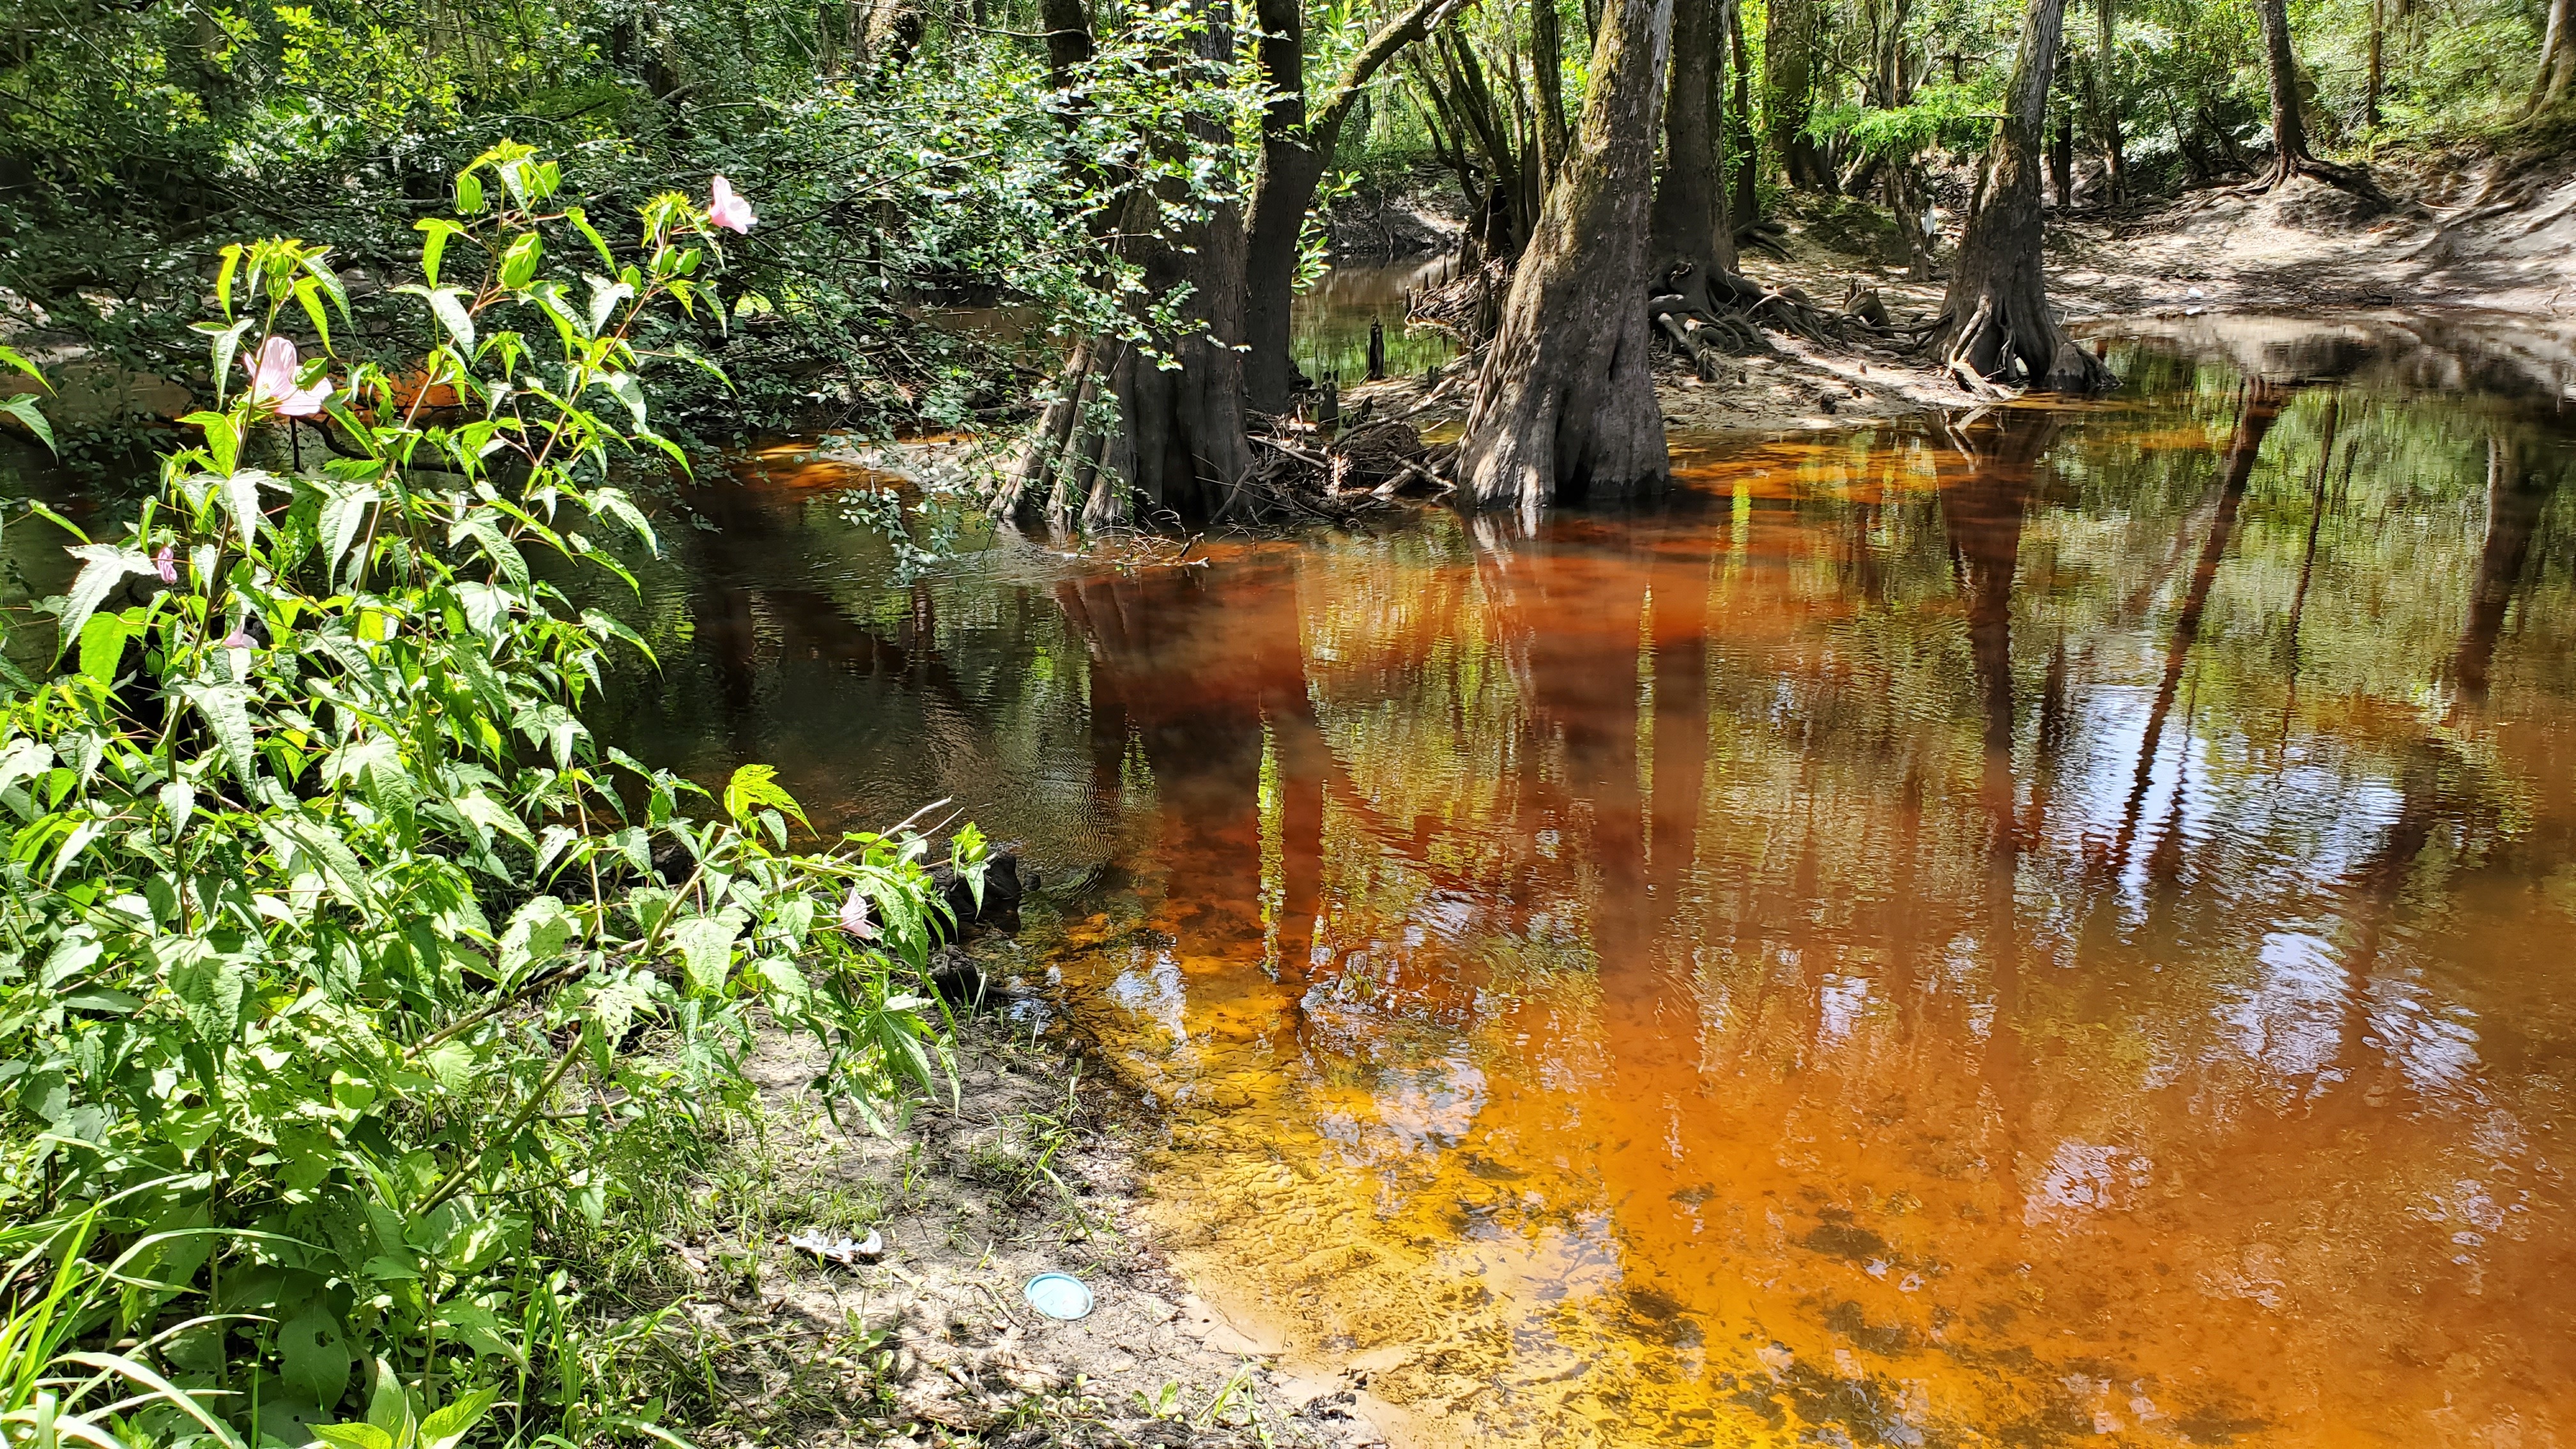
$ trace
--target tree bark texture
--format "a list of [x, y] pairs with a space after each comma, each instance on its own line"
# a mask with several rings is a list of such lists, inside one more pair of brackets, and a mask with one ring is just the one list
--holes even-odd
[[1518, 505], [1528, 517], [1553, 499], [1614, 495], [1660, 483], [1668, 474], [1668, 458], [1652, 373], [1646, 307], [1648, 213], [1674, 0], [1607, 0], [1590, 70], [1591, 88], [1562, 179], [1550, 192], [1532, 241], [1517, 267], [1461, 445], [1458, 480], [1476, 507]]
[[1702, 277], [1734, 269], [1735, 259], [1716, 141], [1716, 63], [1722, 41], [1721, 0], [1674, 0], [1668, 92], [1664, 110], [1665, 150], [1650, 213], [1651, 248], [1649, 274], [1659, 276], [1680, 263]]
[[2258, 0], [2260, 26], [2264, 45], [2272, 127], [2276, 151], [2275, 173], [2283, 179], [2293, 172], [2297, 162], [2309, 156], [2298, 85], [2295, 54], [2286, 11], [2286, 0]]
[[2047, 105], [2061, 33], [2065, 0], [2030, 0], [2002, 117], [1982, 167], [1980, 204], [1974, 209], [1954, 263], [1945, 303], [1944, 340], [1949, 366], [1964, 379], [2020, 384], [2082, 392], [2116, 385], [2108, 370], [2069, 337], [2053, 316], [2047, 300], [2042, 250], [2044, 224], [2041, 173]]
[[2365, 127], [2376, 128], [2381, 122], [2381, 101], [2384, 89], [2385, 69], [2385, 45], [2384, 0], [2371, 0], [2370, 27], [2366, 50], [2364, 97], [2362, 119]]

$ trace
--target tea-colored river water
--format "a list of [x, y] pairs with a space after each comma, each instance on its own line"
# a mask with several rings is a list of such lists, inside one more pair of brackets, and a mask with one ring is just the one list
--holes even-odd
[[874, 536], [843, 520], [845, 470], [778, 454], [740, 490], [712, 491], [646, 600], [666, 671], [623, 703], [628, 739], [700, 772], [769, 759], [819, 817], [884, 824], [944, 795], [1044, 869], [1050, 892], [1015, 946], [1062, 1010], [1164, 1108], [1147, 1209], [1184, 1272], [1308, 1366], [1359, 1369], [1420, 1441], [1491, 1444], [2552, 1445], [2576, 1436], [2576, 1099], [2576, 569], [2561, 386], [2478, 343], [2431, 347], [2403, 327], [2236, 324], [2113, 346], [2131, 388], [2106, 403], [1677, 449], [1676, 486], [1642, 505], [1559, 511], [1536, 530], [1451, 516], [1294, 544], [1202, 546], [1208, 567], [1120, 570], [1004, 540], [904, 585]]

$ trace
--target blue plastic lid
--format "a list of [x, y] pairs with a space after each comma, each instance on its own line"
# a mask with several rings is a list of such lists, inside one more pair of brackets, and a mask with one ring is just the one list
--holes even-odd
[[1025, 1300], [1042, 1315], [1061, 1320], [1076, 1320], [1085, 1317], [1093, 1309], [1093, 1298], [1090, 1289], [1078, 1279], [1066, 1274], [1049, 1272], [1037, 1275], [1029, 1280], [1024, 1289]]

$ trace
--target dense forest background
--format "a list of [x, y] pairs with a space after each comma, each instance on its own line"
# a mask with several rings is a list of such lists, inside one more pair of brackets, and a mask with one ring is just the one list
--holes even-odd
[[[1419, 8], [1430, 35], [1362, 68], [1353, 61], [1399, 14], [1351, 4], [1212, 16], [1219, 40], [1175, 66], [1168, 41], [1186, 11], [1050, 0], [602, 3], [585, 0], [427, 0], [415, 8], [20, 0], [0, 27], [0, 308], [11, 334], [203, 391], [202, 345], [190, 335], [219, 244], [280, 231], [328, 245], [359, 307], [403, 276], [418, 220], [445, 207], [453, 173], [505, 136], [562, 159], [568, 186], [607, 206], [724, 174], [759, 207], [760, 226], [732, 254], [719, 309], [674, 323], [727, 369], [733, 388], [673, 377], [673, 406], [707, 442], [768, 430], [973, 426], [1016, 419], [1075, 338], [1108, 326], [1140, 282], [1115, 204], [1142, 171], [1183, 178], [1202, 205], [1248, 198], [1275, 81], [1251, 35], [1293, 24], [1309, 92], [1354, 79], [1319, 197], [1437, 195], [1486, 249], [1507, 254], [1527, 237], [1584, 96], [1599, 6], [1503, 0]], [[1710, 98], [1735, 226], [1810, 196], [1842, 192], [1908, 216], [1967, 207], [1968, 159], [1985, 144], [2014, 60], [2022, 6], [1987, 0], [1710, 0]], [[2130, 205], [2255, 172], [2272, 145], [2260, 3], [2249, 0], [2102, 0], [2069, 12], [2048, 129], [2058, 206]], [[2570, 70], [2563, 7], [2528, 0], [2316, 0], [2287, 6], [2311, 148], [2355, 160], [2457, 144], [2548, 145]], [[130, 419], [79, 408], [56, 418], [69, 454], [106, 446]], [[1006, 327], [926, 326], [930, 308], [1001, 308]], [[418, 341], [378, 318], [360, 331], [397, 350]], [[1319, 265], [1321, 231], [1308, 221], [1304, 269]]]

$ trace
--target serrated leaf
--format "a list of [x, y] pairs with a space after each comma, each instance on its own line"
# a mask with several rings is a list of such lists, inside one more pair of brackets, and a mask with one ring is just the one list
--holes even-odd
[[794, 797], [775, 781], [776, 769], [771, 765], [755, 763], [742, 765], [734, 773], [725, 790], [723, 802], [728, 814], [738, 822], [746, 821], [761, 807], [777, 807], [792, 815], [810, 830], [811, 826]]
[[255, 743], [248, 713], [248, 693], [242, 685], [200, 682], [182, 686], [181, 694], [201, 713], [233, 772], [246, 784], [256, 779], [257, 763]]
[[231, 515], [245, 548], [256, 541], [259, 528], [265, 520], [259, 503], [258, 486], [272, 476], [260, 469], [242, 469], [227, 474], [221, 480], [225, 505]]
[[326, 540], [326, 570], [336, 578], [342, 559], [348, 552], [367, 516], [368, 509], [380, 499], [372, 484], [360, 482], [336, 490], [325, 504], [320, 515], [320, 530]]
[[229, 1043], [237, 1031], [241, 1006], [253, 974], [247, 962], [237, 955], [219, 953], [203, 941], [180, 942], [176, 959], [168, 970], [169, 987], [199, 1039], [212, 1044]]
[[187, 822], [194, 809], [195, 793], [193, 786], [183, 781], [173, 781], [162, 785], [158, 792], [158, 799], [171, 821], [171, 830], [174, 838], [184, 831]]

